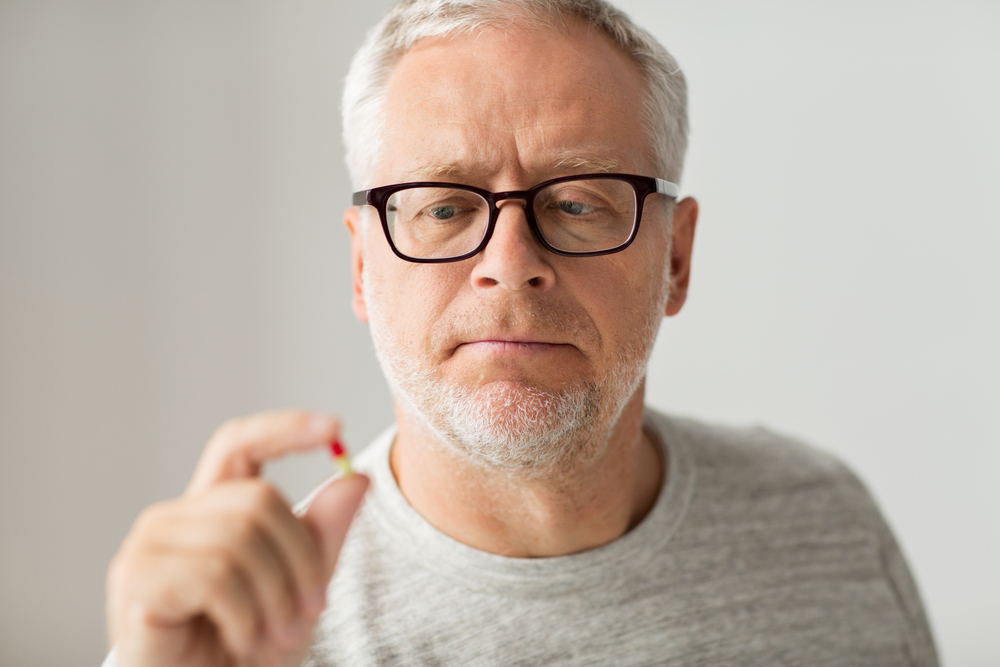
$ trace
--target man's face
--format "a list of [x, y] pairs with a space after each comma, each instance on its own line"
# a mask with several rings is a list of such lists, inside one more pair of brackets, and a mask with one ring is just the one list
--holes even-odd
[[[390, 250], [373, 209], [347, 211], [347, 224], [353, 235], [356, 314], [370, 323], [379, 356], [403, 413], [484, 464], [523, 469], [565, 465], [582, 456], [589, 443], [606, 438], [628, 400], [641, 400], [641, 380], [662, 315], [683, 304], [683, 289], [668, 302], [671, 248], [667, 202], [659, 195], [649, 196], [638, 235], [630, 248], [616, 254], [585, 258], [561, 257], [546, 250], [533, 237], [519, 201], [504, 201], [489, 245], [474, 258], [447, 264], [418, 264], [400, 260]], [[421, 41], [399, 61], [388, 86], [385, 150], [372, 185], [431, 180], [469, 184], [494, 191], [521, 190], [558, 175], [609, 171], [657, 176], [640, 111], [646, 88], [638, 68], [603, 34], [572, 23], [566, 34], [520, 28], [449, 39], [431, 38]], [[361, 215], [371, 215], [369, 224], [361, 225]]]

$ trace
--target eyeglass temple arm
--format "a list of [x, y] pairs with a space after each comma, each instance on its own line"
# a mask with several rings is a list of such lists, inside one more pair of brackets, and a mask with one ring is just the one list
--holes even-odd
[[354, 192], [352, 196], [352, 206], [364, 206], [368, 204], [368, 198], [369, 190], [363, 190], [362, 191]]
[[[673, 183], [659, 178], [654, 178], [657, 193], [663, 194], [675, 198], [679, 197], [679, 186]], [[355, 195], [355, 200], [357, 200], [357, 195]], [[357, 201], [354, 202], [357, 206]]]

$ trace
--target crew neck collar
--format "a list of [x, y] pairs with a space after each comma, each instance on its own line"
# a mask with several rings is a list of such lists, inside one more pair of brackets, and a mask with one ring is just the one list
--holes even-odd
[[444, 534], [424, 519], [407, 501], [398, 487], [389, 465], [389, 452], [397, 431], [395, 425], [386, 430], [358, 458], [358, 469], [370, 475], [373, 483], [365, 501], [364, 513], [401, 548], [397, 551], [415, 566], [432, 571], [472, 590], [524, 597], [578, 592], [593, 586], [603, 586], [610, 590], [635, 575], [640, 576], [652, 559], [663, 551], [685, 514], [694, 486], [694, 471], [688, 446], [669, 418], [647, 408], [643, 423], [659, 449], [664, 481], [653, 507], [639, 524], [617, 539], [594, 549], [562, 556], [539, 558], [518, 558], [498, 555], [470, 547]]

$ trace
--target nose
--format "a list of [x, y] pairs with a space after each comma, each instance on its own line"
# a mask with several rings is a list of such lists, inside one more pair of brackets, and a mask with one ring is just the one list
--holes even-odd
[[478, 288], [489, 288], [500, 287], [513, 291], [529, 289], [550, 289], [555, 283], [555, 274], [550, 262], [555, 256], [539, 244], [529, 226], [524, 208], [525, 200], [505, 199], [497, 203], [499, 212], [492, 236], [484, 249], [476, 256], [477, 260], [471, 274], [472, 284]]

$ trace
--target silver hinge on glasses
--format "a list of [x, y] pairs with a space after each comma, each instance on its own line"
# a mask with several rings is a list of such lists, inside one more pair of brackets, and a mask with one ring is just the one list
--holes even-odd
[[661, 194], [676, 198], [679, 196], [679, 187], [675, 184], [671, 182], [657, 178], [654, 178], [656, 185], [656, 191]]

